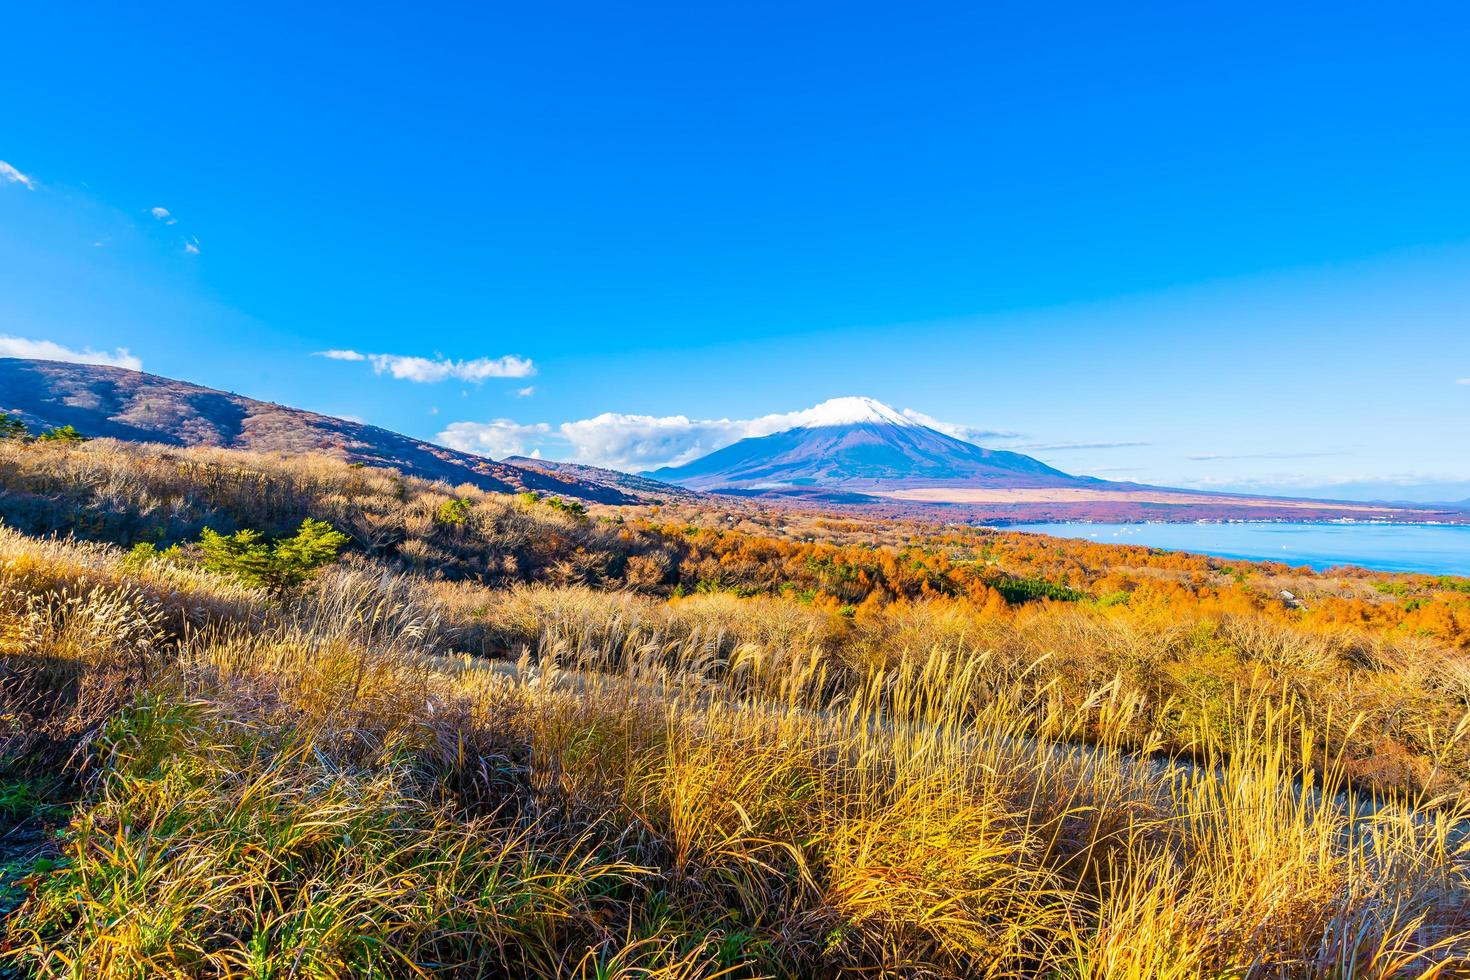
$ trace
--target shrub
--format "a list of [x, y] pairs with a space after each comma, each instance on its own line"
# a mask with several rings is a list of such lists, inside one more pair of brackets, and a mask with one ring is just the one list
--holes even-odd
[[585, 505], [579, 501], [573, 500], [564, 500], [558, 497], [551, 497], [544, 502], [554, 509], [575, 517], [584, 517], [587, 513]]
[[24, 421], [17, 416], [7, 413], [0, 413], [0, 439], [25, 439], [28, 435], [29, 431]]
[[176, 544], [164, 549], [159, 549], [154, 542], [139, 542], [130, 549], [123, 560], [127, 567], [135, 569], [155, 562], [178, 563], [182, 556], [182, 551]]
[[229, 575], [248, 585], [264, 589], [274, 598], [282, 598], [299, 592], [319, 569], [334, 562], [349, 539], [326, 522], [306, 518], [295, 535], [266, 543], [259, 531], [244, 529], [227, 536], [206, 528], [200, 538], [204, 566], [210, 570]]
[[439, 507], [436, 515], [439, 523], [451, 526], [462, 526], [468, 521], [471, 511], [472, 502], [467, 498], [459, 498], [446, 501]]
[[87, 441], [87, 437], [83, 435], [71, 425], [67, 424], [62, 426], [49, 429], [38, 437], [39, 441], [51, 442], [78, 443]]
[[1008, 577], [992, 583], [994, 587], [1009, 604], [1019, 604], [1038, 599], [1049, 599], [1057, 601], [1076, 601], [1085, 597], [1082, 593], [1065, 586], [1041, 579]]
[[654, 588], [663, 584], [673, 567], [673, 563], [665, 552], [654, 552], [644, 555], [634, 555], [629, 557], [625, 565], [624, 580], [631, 588]]

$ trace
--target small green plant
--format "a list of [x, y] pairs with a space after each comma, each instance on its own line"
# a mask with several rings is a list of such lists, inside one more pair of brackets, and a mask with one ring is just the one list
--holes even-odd
[[48, 429], [38, 437], [39, 441], [47, 442], [78, 443], [89, 441], [73, 426], [69, 424]]
[[445, 501], [437, 510], [437, 521], [442, 524], [452, 526], [461, 526], [467, 523], [470, 516], [472, 503], [467, 497]]
[[1470, 594], [1470, 578], [1447, 576], [1439, 576], [1432, 581], [1435, 586], [1444, 590]]
[[15, 415], [7, 413], [0, 413], [0, 440], [7, 439], [25, 440], [29, 434], [28, 428], [22, 419]]
[[130, 549], [124, 560], [128, 565], [134, 568], [140, 568], [156, 562], [175, 564], [182, 558], [182, 552], [178, 545], [173, 545], [161, 550], [154, 542], [138, 542]]
[[1085, 598], [1084, 594], [1063, 585], [1039, 579], [1008, 576], [992, 583], [993, 587], [1001, 594], [1008, 604], [1019, 604], [1039, 599], [1048, 599], [1056, 601], [1076, 601]]
[[222, 535], [206, 527], [198, 541], [203, 554], [202, 564], [207, 569], [233, 577], [251, 586], [265, 589], [273, 598], [283, 598], [299, 593], [321, 568], [336, 561], [341, 549], [351, 540], [326, 522], [306, 518], [295, 535], [267, 543], [259, 531], [245, 528], [230, 535]]
[[585, 505], [575, 500], [564, 500], [559, 497], [545, 497], [537, 491], [527, 491], [517, 495], [518, 500], [522, 506], [533, 507], [539, 504], [543, 504], [555, 510], [577, 517], [585, 517], [587, 513]]
[[585, 505], [579, 501], [571, 500], [564, 500], [558, 497], [551, 497], [544, 502], [554, 509], [575, 517], [585, 517], [587, 512]]
[[788, 581], [781, 584], [778, 590], [781, 596], [792, 599], [805, 605], [812, 605], [815, 601], [819, 591], [815, 588], [804, 588], [796, 583]]

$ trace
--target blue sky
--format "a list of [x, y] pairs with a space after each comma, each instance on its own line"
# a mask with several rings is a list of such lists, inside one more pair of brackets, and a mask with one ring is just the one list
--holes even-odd
[[[1461, 5], [859, 5], [436, 5], [431, 11], [347, 5], [60, 4], [7, 10], [0, 55], [0, 350], [128, 352], [145, 370], [481, 448], [649, 467], [837, 394], [870, 394], [1079, 473], [1196, 486], [1378, 492], [1385, 480], [1469, 496], [1470, 311], [1470, 13]], [[312, 356], [326, 350], [357, 351], [360, 361]]]

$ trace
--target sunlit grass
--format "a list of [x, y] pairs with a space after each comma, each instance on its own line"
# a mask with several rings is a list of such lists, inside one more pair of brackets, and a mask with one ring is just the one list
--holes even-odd
[[[978, 628], [976, 638], [918, 646], [928, 628], [902, 623], [904, 654], [846, 656], [832, 645], [844, 626], [781, 600], [696, 597], [667, 604], [571, 589], [497, 595], [491, 617], [514, 626], [526, 651], [516, 664], [458, 657], [428, 588], [348, 569], [296, 604], [272, 605], [223, 581], [184, 571], [130, 578], [117, 552], [6, 536], [0, 581], [7, 723], [4, 766], [58, 766], [72, 777], [61, 863], [30, 879], [27, 903], [5, 924], [5, 963], [40, 977], [568, 976], [579, 977], [845, 976], [1131, 978], [1463, 976], [1470, 967], [1470, 867], [1462, 796], [1408, 788], [1367, 796], [1352, 776], [1351, 747], [1376, 736], [1366, 715], [1341, 715], [1292, 678], [1325, 668], [1332, 651], [1213, 629], [1207, 638], [1262, 651], [1264, 680], [1225, 684], [1217, 695], [1179, 708], [1121, 672], [1084, 671], [1088, 645], [1133, 646], [1140, 663], [1166, 666], [1140, 623], [1102, 613], [1030, 623], [1031, 641], [991, 650], [984, 624], [938, 623], [942, 636]], [[1422, 724], [1424, 758], [1434, 765], [1464, 748], [1465, 726]]]

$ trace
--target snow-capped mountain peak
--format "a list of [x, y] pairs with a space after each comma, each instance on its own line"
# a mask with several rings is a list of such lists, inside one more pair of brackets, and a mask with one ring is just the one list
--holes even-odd
[[652, 472], [654, 478], [701, 490], [763, 491], [782, 488], [840, 488], [862, 492], [937, 485], [954, 486], [1023, 487], [1076, 485], [1087, 483], [1019, 453], [988, 449], [951, 437], [870, 397], [843, 397], [829, 400], [807, 410], [767, 420], [788, 427], [748, 437], [691, 461]]
[[830, 399], [800, 413], [794, 428], [813, 428], [873, 424], [914, 427], [917, 423], [885, 404], [867, 396], [847, 396]]

